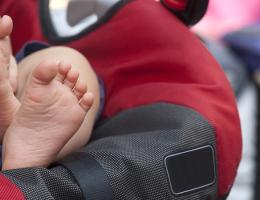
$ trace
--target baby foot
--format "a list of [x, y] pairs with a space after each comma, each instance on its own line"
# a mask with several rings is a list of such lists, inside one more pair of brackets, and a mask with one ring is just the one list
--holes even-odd
[[10, 126], [7, 130], [4, 138], [3, 151], [3, 169], [10, 169], [28, 167], [46, 167], [55, 159], [58, 153], [79, 128], [83, 121], [87, 112], [93, 103], [93, 94], [87, 91], [86, 85], [78, 80], [79, 72], [72, 69], [68, 64], [45, 61], [38, 66], [33, 70], [31, 79], [21, 100], [22, 104]]
[[13, 22], [11, 18], [8, 16], [6, 15], [1, 18], [0, 16], [0, 48], [5, 51], [6, 56], [9, 60], [9, 80], [13, 90], [15, 92], [17, 88], [17, 64], [15, 59], [13, 55], [12, 54], [12, 50], [11, 46], [10, 37], [9, 37], [13, 29]]
[[[10, 46], [9, 39], [8, 37], [12, 30], [12, 26], [13, 26], [11, 18], [7, 16], [2, 17], [4, 18], [0, 18], [0, 109], [0, 142], [2, 142], [2, 139], [5, 132], [7, 128], [10, 124], [14, 116], [20, 105], [20, 104], [16, 97], [14, 96], [13, 91], [14, 86], [15, 82], [10, 80], [10, 70], [13, 71], [15, 67], [16, 68], [15, 64], [12, 59]], [[12, 76], [11, 80], [15, 79], [16, 81], [16, 77]]]

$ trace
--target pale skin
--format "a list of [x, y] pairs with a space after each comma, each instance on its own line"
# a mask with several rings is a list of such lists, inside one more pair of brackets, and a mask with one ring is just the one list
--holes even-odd
[[72, 49], [64, 47], [51, 47], [32, 54], [24, 59], [17, 65], [12, 55], [9, 35], [11, 34], [13, 24], [10, 17], [6, 16], [0, 18], [0, 124], [0, 138], [3, 143], [3, 170], [27, 167], [46, 167], [51, 163], [75, 151], [87, 143], [90, 137], [99, 107], [99, 87], [96, 75], [83, 55]]

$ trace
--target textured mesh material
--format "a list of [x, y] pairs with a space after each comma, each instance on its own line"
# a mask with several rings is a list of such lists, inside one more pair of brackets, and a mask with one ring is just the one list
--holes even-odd
[[62, 167], [58, 166], [53, 168], [49, 170], [42, 168], [30, 168], [14, 170], [6, 171], [2, 172], [5, 176], [16, 184], [21, 190], [24, 194], [27, 200], [80, 200], [85, 199], [82, 194], [82, 192], [78, 186], [74, 179], [70, 174], [69, 171]]
[[[215, 199], [217, 188], [217, 183], [206, 188], [178, 196], [174, 196], [171, 192], [164, 164], [164, 158], [168, 155], [207, 145], [212, 145], [216, 150], [214, 131], [212, 127], [206, 120], [193, 110], [184, 107], [161, 103], [153, 105], [141, 107], [123, 112], [112, 119], [99, 126], [94, 133], [96, 141], [92, 141], [82, 152], [91, 155], [103, 168], [108, 178], [113, 194], [115, 200], [206, 200]], [[3, 174], [17, 185], [21, 189], [28, 200], [42, 199], [47, 200], [55, 199], [68, 200], [84, 199], [81, 191], [73, 177], [65, 168], [59, 167], [55, 167], [50, 170], [39, 168], [14, 170], [2, 172]], [[94, 199], [86, 194], [84, 195], [90, 199]], [[99, 138], [106, 135], [106, 138]], [[77, 172], [72, 170], [72, 174]], [[112, 136], [116, 133], [117, 136]]]
[[[123, 112], [110, 120], [99, 126], [94, 133], [94, 141], [81, 151], [86, 152], [95, 158], [105, 170], [111, 185], [113, 191], [114, 199], [121, 200], [156, 200], [161, 199], [166, 200], [170, 199], [179, 200], [202, 200], [214, 199], [217, 191], [217, 183], [206, 188], [180, 196], [175, 196], [171, 193], [164, 164], [164, 159], [167, 155], [184, 151], [206, 145], [212, 145], [216, 151], [215, 141], [215, 137], [213, 128], [206, 120], [193, 110], [180, 106], [161, 103], [156, 105], [145, 106]], [[102, 136], [110, 136], [105, 138]]]

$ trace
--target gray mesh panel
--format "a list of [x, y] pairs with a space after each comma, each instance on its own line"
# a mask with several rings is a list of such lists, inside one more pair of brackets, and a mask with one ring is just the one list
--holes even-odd
[[[171, 193], [164, 164], [164, 159], [167, 155], [206, 145], [211, 145], [216, 150], [215, 136], [213, 128], [207, 121], [207, 120], [194, 111], [185, 107], [162, 103], [146, 106], [123, 112], [99, 127], [94, 133], [94, 141], [83, 150], [93, 156], [105, 170], [111, 185], [113, 191], [114, 199], [127, 200], [138, 200], [142, 199], [147, 200], [170, 199], [179, 200], [198, 199], [202, 200], [207, 199], [214, 199], [217, 191], [217, 183], [204, 189], [193, 192], [183, 195], [175, 196]], [[104, 138], [101, 137], [108, 136]]]
[[78, 186], [74, 179], [70, 174], [68, 170], [60, 166], [53, 168], [49, 170], [42, 168], [29, 168], [6, 171], [2, 172], [5, 176], [13, 182], [20, 188], [24, 195], [27, 200], [80, 200], [84, 199], [82, 192]]

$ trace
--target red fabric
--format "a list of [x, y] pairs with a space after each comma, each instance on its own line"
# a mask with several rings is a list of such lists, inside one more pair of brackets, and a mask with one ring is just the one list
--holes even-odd
[[[106, 101], [103, 117], [110, 117], [123, 110], [138, 106], [162, 101], [185, 106], [194, 109], [207, 119], [214, 126], [217, 141], [218, 177], [218, 193], [220, 197], [228, 192], [233, 183], [241, 156], [241, 149], [242, 145], [240, 124], [234, 96], [231, 88], [222, 70], [197, 38], [167, 9], [158, 2], [151, 0], [135, 0], [123, 7], [111, 20], [89, 35], [74, 42], [69, 45], [86, 55], [96, 72], [105, 81]], [[30, 31], [30, 37], [25, 33], [13, 35], [13, 41], [20, 41], [14, 44], [16, 50], [21, 47], [21, 42], [30, 39], [42, 39], [36, 13], [30, 10], [35, 15], [32, 19], [32, 23], [25, 25], [33, 27]], [[17, 20], [24, 21], [14, 13], [12, 13], [15, 17], [16, 25], [22, 29], [22, 24], [17, 25]], [[27, 20], [32, 18], [28, 16], [22, 16]], [[30, 0], [11, 1], [22, 2]], [[36, 2], [31, 0], [32, 5]]]
[[2, 175], [0, 175], [0, 200], [26, 200], [22, 193], [17, 186], [10, 181], [5, 177]]
[[83, 52], [90, 61], [97, 72], [101, 76], [105, 82], [106, 90], [106, 101], [104, 117], [110, 117], [123, 110], [150, 103], [164, 101], [185, 106], [193, 109], [197, 111], [210, 121], [215, 128], [217, 143], [218, 174], [219, 188], [219, 196], [223, 196], [229, 190], [233, 183], [241, 156], [241, 132], [239, 119], [234, 96], [229, 84], [223, 72], [216, 62], [196, 37], [190, 33], [186, 27], [166, 9], [161, 4], [148, 0], [139, 0], [131, 2], [125, 7], [108, 23], [104, 25], [88, 36], [72, 44], [73, 47]]

